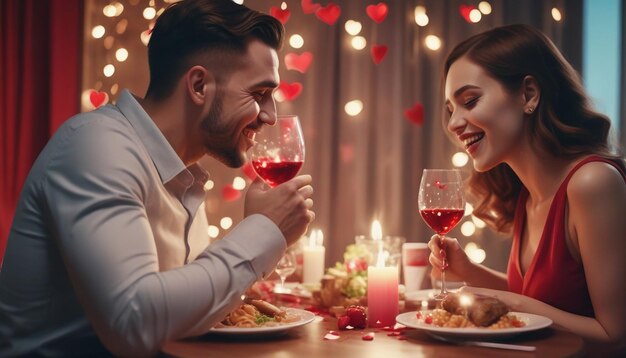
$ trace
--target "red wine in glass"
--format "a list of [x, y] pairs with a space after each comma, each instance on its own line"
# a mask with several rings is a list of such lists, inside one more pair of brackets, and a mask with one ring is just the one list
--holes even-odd
[[305, 152], [303, 137], [299, 120], [296, 115], [286, 115], [284, 116], [278, 116], [275, 124], [271, 126], [264, 126], [260, 132], [255, 136], [255, 143], [251, 149], [250, 154], [252, 165], [257, 174], [272, 188], [287, 181], [295, 177], [303, 165]]
[[441, 277], [441, 292], [434, 297], [437, 299], [443, 299], [447, 294], [445, 286], [445, 272], [447, 265], [444, 236], [457, 225], [463, 216], [465, 207], [465, 203], [462, 186], [462, 179], [459, 171], [454, 169], [424, 169], [420, 184], [419, 195], [419, 211], [421, 216], [428, 226], [436, 232], [440, 239], [440, 253], [442, 258]]
[[303, 161], [284, 161], [274, 162], [272, 158], [266, 157], [262, 157], [251, 161], [253, 166], [253, 167], [257, 173], [270, 187], [274, 187], [295, 177], [303, 165]]
[[428, 209], [420, 210], [420, 214], [429, 227], [434, 230], [438, 235], [446, 235], [450, 230], [456, 226], [463, 216], [465, 210], [457, 209], [444, 209]]

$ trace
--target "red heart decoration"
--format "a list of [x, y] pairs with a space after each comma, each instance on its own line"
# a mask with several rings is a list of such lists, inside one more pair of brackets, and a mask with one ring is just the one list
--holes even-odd
[[333, 25], [338, 19], [341, 13], [341, 8], [337, 5], [333, 3], [328, 3], [326, 7], [321, 6], [315, 13], [317, 18], [329, 25]]
[[459, 6], [459, 11], [461, 15], [468, 23], [472, 23], [469, 16], [470, 12], [475, 8], [474, 6], [462, 4], [462, 5]]
[[226, 184], [222, 189], [222, 195], [225, 201], [232, 201], [236, 200], [241, 196], [241, 192], [238, 190], [233, 188], [231, 184]]
[[302, 9], [305, 14], [311, 14], [317, 11], [321, 6], [319, 3], [313, 3], [312, 0], [302, 0], [301, 3]]
[[302, 84], [298, 82], [289, 83], [284, 81], [280, 81], [279, 88], [285, 99], [285, 100], [290, 101], [294, 99], [299, 96], [303, 88]]
[[278, 7], [274, 6], [273, 5], [270, 9], [270, 15], [274, 17], [280, 21], [283, 25], [287, 22], [290, 16], [290, 11], [291, 10], [287, 9], [284, 10]]
[[405, 110], [404, 112], [404, 116], [411, 122], [417, 125], [422, 125], [424, 121], [424, 109], [422, 104], [418, 102], [416, 102], [414, 106]]
[[252, 165], [252, 163], [253, 162], [249, 161], [242, 167], [242, 170], [246, 177], [247, 177], [251, 180], [255, 180], [257, 176], [257, 174]]
[[310, 65], [313, 59], [312, 53], [307, 51], [299, 55], [292, 53], [287, 54], [284, 59], [287, 70], [295, 70], [302, 73], [305, 73]]
[[389, 48], [385, 45], [373, 45], [371, 51], [371, 55], [375, 64], [380, 64], [384, 58]]
[[107, 103], [108, 101], [108, 94], [105, 92], [101, 92], [94, 90], [92, 90], [89, 95], [90, 101], [94, 108], [97, 108]]
[[370, 5], [366, 7], [366, 12], [369, 17], [377, 23], [381, 23], [386, 17], [388, 13], [388, 6], [383, 2], [381, 2], [376, 5]]

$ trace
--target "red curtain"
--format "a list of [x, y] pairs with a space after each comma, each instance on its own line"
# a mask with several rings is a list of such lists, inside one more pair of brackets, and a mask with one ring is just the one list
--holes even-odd
[[14, 211], [24, 181], [32, 164], [47, 141], [62, 122], [80, 110], [82, 22], [83, 16], [83, 0], [1, 0], [0, 5], [0, 261], [1, 263]]

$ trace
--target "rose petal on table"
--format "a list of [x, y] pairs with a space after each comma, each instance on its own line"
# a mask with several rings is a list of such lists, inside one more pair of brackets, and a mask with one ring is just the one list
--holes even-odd
[[369, 332], [362, 335], [362, 340], [368, 341], [372, 341], [374, 339], [375, 333], [373, 332]]

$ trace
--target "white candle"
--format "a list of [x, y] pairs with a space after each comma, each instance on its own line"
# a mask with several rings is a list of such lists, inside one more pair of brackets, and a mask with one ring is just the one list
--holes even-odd
[[396, 266], [385, 267], [382, 252], [379, 252], [377, 266], [368, 266], [368, 321], [370, 327], [383, 327], [388, 326], [393, 327], [396, 322], [396, 317], [398, 313], [399, 294], [398, 289], [398, 270]]
[[322, 245], [323, 241], [323, 234], [321, 230], [313, 230], [309, 239], [309, 245], [303, 248], [303, 283], [315, 284], [320, 282], [324, 274], [325, 262], [325, 247]]

